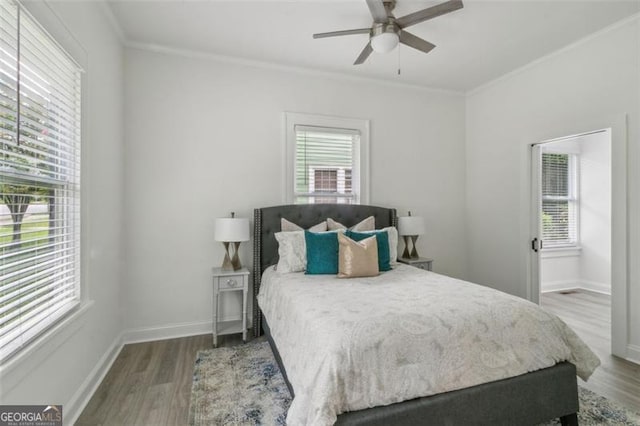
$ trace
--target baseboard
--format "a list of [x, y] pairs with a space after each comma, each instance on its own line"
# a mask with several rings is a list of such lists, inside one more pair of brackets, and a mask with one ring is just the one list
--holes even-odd
[[611, 286], [607, 284], [590, 281], [584, 281], [584, 279], [581, 283], [581, 288], [587, 290], [594, 292], [610, 295], [611, 293]]
[[637, 364], [640, 364], [640, 346], [629, 344], [627, 347], [627, 360], [628, 360]]
[[564, 281], [555, 281], [551, 282], [541, 283], [541, 293], [557, 292], [561, 291], [565, 291], [576, 290], [581, 288], [580, 283], [572, 280], [568, 280]]
[[581, 281], [567, 280], [565, 281], [555, 281], [541, 284], [541, 292], [544, 293], [565, 291], [578, 290], [585, 290], [598, 293], [610, 295], [611, 293], [610, 286], [605, 284], [591, 281]]
[[212, 333], [212, 325], [211, 321], [204, 321], [200, 322], [195, 322], [172, 324], [156, 327], [141, 328], [129, 330], [123, 333], [123, 342], [127, 344], [169, 339], [203, 334]]
[[64, 410], [64, 424], [73, 425], [77, 420], [95, 392], [104, 379], [122, 349], [123, 345], [122, 332], [114, 341], [69, 401], [63, 406]]
[[211, 333], [213, 324], [209, 321], [173, 324], [158, 327], [154, 327], [134, 329], [122, 332], [114, 341], [69, 401], [64, 406], [65, 424], [74, 424], [101, 383], [125, 344], [169, 339]]

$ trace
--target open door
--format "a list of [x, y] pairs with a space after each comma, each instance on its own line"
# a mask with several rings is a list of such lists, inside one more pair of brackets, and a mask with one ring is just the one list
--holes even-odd
[[530, 246], [531, 284], [529, 287], [530, 294], [527, 295], [529, 300], [537, 304], [540, 304], [541, 255], [540, 250], [542, 246], [542, 229], [540, 212], [542, 207], [541, 185], [540, 187], [542, 168], [541, 164], [542, 154], [541, 144], [535, 144], [531, 146], [531, 211], [533, 214], [531, 216]]
[[[543, 275], [543, 257], [541, 251], [543, 246], [542, 187], [543, 153], [546, 144], [557, 142], [573, 138], [599, 134], [608, 138], [610, 146], [610, 228], [610, 264], [611, 342], [611, 354], [635, 362], [640, 358], [640, 351], [629, 342], [629, 310], [628, 301], [629, 273], [628, 262], [629, 233], [628, 180], [628, 140], [627, 135], [628, 119], [625, 115], [611, 119], [611, 127], [602, 127], [602, 129], [543, 141], [531, 145], [530, 216], [530, 236], [527, 242], [529, 254], [529, 284], [526, 295], [530, 301], [539, 304], [541, 299], [541, 291]], [[551, 243], [545, 245], [551, 248]]]

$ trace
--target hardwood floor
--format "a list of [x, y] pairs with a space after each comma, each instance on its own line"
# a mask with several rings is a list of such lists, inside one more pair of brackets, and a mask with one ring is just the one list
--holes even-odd
[[[104, 379], [76, 422], [76, 426], [119, 425], [128, 425], [178, 426], [187, 424], [194, 363], [198, 351], [212, 348], [212, 339], [210, 334], [197, 336], [136, 344], [125, 345]], [[219, 346], [233, 346], [242, 342], [241, 335], [219, 336]]]
[[558, 292], [542, 294], [541, 301], [542, 307], [557, 315], [575, 331], [596, 354], [601, 359], [601, 365], [596, 370], [588, 382], [578, 380], [581, 385], [622, 405], [640, 414], [640, 365], [635, 364], [611, 355], [610, 348], [611, 309], [610, 296], [581, 290], [565, 294]]
[[[123, 349], [79, 418], [75, 425], [187, 425], [194, 362], [198, 351], [211, 348], [211, 334], [199, 336], [127, 345]], [[561, 317], [594, 351], [600, 358], [602, 363], [587, 383], [580, 381], [582, 385], [635, 411], [640, 413], [640, 366], [609, 355], [610, 339], [610, 304], [608, 296], [587, 292], [578, 292], [573, 294], [547, 293], [541, 297], [543, 307]], [[231, 346], [241, 343], [241, 335], [220, 337], [220, 346]]]

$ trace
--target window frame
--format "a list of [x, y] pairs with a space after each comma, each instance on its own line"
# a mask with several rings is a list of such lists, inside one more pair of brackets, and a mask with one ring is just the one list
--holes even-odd
[[[569, 240], [564, 242], [559, 242], [553, 243], [544, 238], [544, 227], [541, 222], [541, 233], [543, 244], [542, 250], [551, 251], [551, 250], [574, 249], [580, 247], [580, 204], [579, 187], [580, 189], [579, 153], [549, 149], [545, 149], [541, 154], [541, 179], [543, 179], [544, 168], [543, 167], [543, 156], [546, 154], [563, 155], [567, 155], [568, 165], [567, 173], [568, 177], [567, 188], [568, 196], [545, 196], [541, 193], [541, 202], [540, 206], [541, 212], [541, 221], [544, 214], [544, 205], [545, 201], [554, 201], [567, 202], [567, 208], [574, 210], [575, 214], [573, 215], [575, 222], [573, 229], [570, 225], [568, 226]], [[574, 234], [572, 239], [572, 230]]]
[[359, 142], [354, 143], [353, 152], [354, 162], [352, 170], [352, 176], [353, 204], [369, 204], [370, 196], [370, 161], [369, 154], [370, 132], [370, 121], [366, 119], [349, 118], [301, 113], [285, 112], [283, 116], [284, 138], [283, 149], [284, 167], [282, 168], [283, 194], [282, 199], [285, 204], [294, 204], [296, 200], [294, 181], [295, 177], [296, 143], [296, 134], [295, 127], [300, 126], [354, 130], [360, 132]]
[[[71, 99], [74, 104], [76, 136], [69, 139], [73, 144], [71, 156], [75, 157], [70, 174], [64, 174], [64, 178], [49, 178], [19, 171], [4, 170], [3, 177], [16, 184], [29, 185], [35, 183], [39, 186], [56, 192], [51, 197], [56, 200], [54, 217], [63, 224], [64, 230], [73, 230], [69, 237], [56, 234], [49, 238], [62, 238], [61, 243], [73, 248], [69, 250], [70, 268], [73, 273], [73, 298], [65, 297], [63, 303], [55, 305], [57, 311], [36, 327], [27, 328], [21, 335], [21, 342], [17, 344], [9, 343], [6, 348], [0, 348], [0, 363], [15, 365], [37, 349], [54, 335], [59, 335], [64, 328], [66, 333], [71, 330], [68, 326], [71, 321], [75, 321], [92, 305], [86, 298], [83, 278], [87, 269], [82, 267], [84, 238], [82, 231], [83, 210], [84, 199], [81, 186], [83, 170], [82, 163], [84, 152], [82, 148], [85, 130], [83, 108], [86, 98], [86, 75], [84, 71], [86, 62], [86, 53], [48, 5], [30, 3], [25, 5], [18, 0], [12, 2], [20, 11], [20, 20], [28, 19], [37, 37], [44, 37], [50, 45], [57, 50], [56, 55], [66, 60], [71, 70], [75, 73], [73, 86], [78, 92]], [[56, 80], [55, 85], [69, 84]], [[69, 202], [58, 202], [69, 197]], [[71, 78], [69, 74], [62, 78]], [[18, 115], [15, 120], [21, 120]], [[74, 178], [68, 178], [72, 173]], [[57, 258], [56, 262], [62, 262]]]

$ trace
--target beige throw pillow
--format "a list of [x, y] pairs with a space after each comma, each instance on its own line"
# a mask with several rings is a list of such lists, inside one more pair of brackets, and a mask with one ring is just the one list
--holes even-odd
[[[390, 265], [394, 266], [398, 264], [397, 259], [398, 253], [398, 230], [394, 227], [386, 227], [381, 229], [383, 231], [387, 231], [389, 243]], [[363, 233], [368, 233], [372, 231], [359, 231]], [[372, 232], [377, 232], [376, 230]]]
[[349, 238], [342, 233], [338, 233], [339, 253], [338, 278], [368, 277], [379, 275], [377, 239], [373, 236], [357, 242]]

